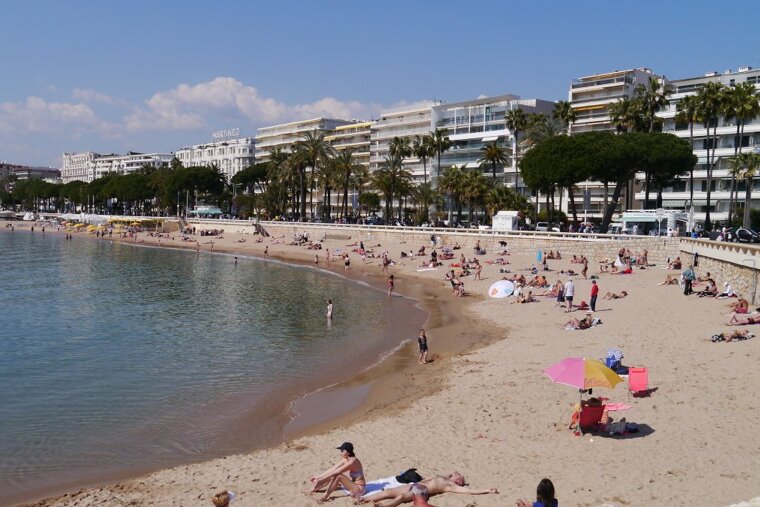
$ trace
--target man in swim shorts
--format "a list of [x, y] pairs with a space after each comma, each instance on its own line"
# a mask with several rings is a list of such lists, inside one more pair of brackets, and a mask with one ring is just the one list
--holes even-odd
[[[449, 492], [452, 493], [476, 495], [491, 494], [498, 494], [497, 488], [483, 489], [471, 489], [465, 485], [465, 477], [458, 472], [454, 472], [446, 476], [438, 476], [423, 480], [419, 484], [425, 486], [429, 492], [429, 496], [433, 496]], [[404, 503], [409, 503], [414, 501], [414, 496], [412, 492], [413, 484], [410, 484], [386, 490], [372, 496], [368, 499], [363, 499], [362, 502], [372, 502], [374, 507], [395, 507]], [[389, 500], [384, 503], [383, 500]]]

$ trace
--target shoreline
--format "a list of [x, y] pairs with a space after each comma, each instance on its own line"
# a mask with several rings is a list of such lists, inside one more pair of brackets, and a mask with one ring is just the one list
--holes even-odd
[[[424, 242], [384, 244], [399, 263], [392, 271], [399, 281], [418, 279], [433, 293], [419, 301], [434, 307], [441, 301], [454, 305], [428, 323], [448, 327], [452, 312], [460, 320], [464, 336], [482, 334], [494, 339], [482, 346], [442, 355], [442, 360], [422, 368], [413, 356], [410, 373], [389, 372], [407, 391], [391, 392], [385, 401], [351, 421], [327, 424], [306, 436], [297, 436], [276, 447], [158, 471], [140, 477], [43, 500], [33, 505], [53, 507], [130, 503], [134, 505], [208, 505], [212, 493], [226, 489], [236, 491], [240, 505], [316, 505], [316, 498], [303, 494], [309, 476], [336, 463], [335, 447], [342, 441], [353, 441], [370, 480], [393, 475], [415, 466], [424, 477], [459, 469], [476, 488], [498, 487], [501, 494], [473, 497], [478, 506], [503, 506], [521, 498], [530, 498], [540, 478], [551, 477], [563, 505], [595, 506], [654, 505], [730, 505], [758, 497], [760, 478], [760, 444], [752, 416], [758, 409], [753, 385], [759, 385], [760, 340], [714, 344], [710, 335], [735, 329], [725, 326], [727, 301], [683, 296], [678, 287], [658, 285], [669, 272], [660, 265], [625, 276], [599, 273], [600, 293], [628, 291], [629, 297], [611, 301], [600, 299], [597, 311], [604, 324], [585, 331], [566, 331], [564, 324], [570, 317], [582, 318], [583, 311], [568, 314], [547, 297], [536, 304], [512, 305], [508, 301], [477, 297], [455, 298], [441, 280], [444, 270], [417, 272], [418, 259], [401, 259], [398, 253]], [[567, 427], [578, 390], [553, 383], [542, 373], [546, 367], [566, 357], [601, 357], [609, 346], [624, 350], [626, 366], [647, 366], [653, 394], [643, 398], [627, 396], [627, 384], [594, 393], [631, 407], [612, 416], [640, 424], [641, 432], [621, 437], [598, 435], [574, 436]], [[502, 277], [500, 265], [484, 263], [483, 282], [465, 278], [468, 293], [485, 294], [490, 284]], [[568, 259], [575, 252], [562, 250], [564, 260], [550, 262], [549, 282], [567, 278], [560, 271], [579, 268]], [[507, 267], [511, 273], [523, 273], [536, 261], [533, 253], [512, 254]], [[460, 507], [470, 499], [459, 495], [440, 495], [432, 503], [440, 507]], [[576, 276], [576, 300], [587, 299], [591, 281]], [[298, 249], [294, 255], [308, 263], [314, 252]], [[270, 253], [287, 253], [288, 247], [270, 245]], [[337, 498], [335, 505], [350, 505], [349, 499]], [[431, 340], [432, 353], [439, 343]], [[494, 254], [480, 258], [490, 262]]]
[[[249, 453], [278, 447], [299, 438], [320, 434], [340, 426], [350, 425], [364, 419], [378, 416], [391, 404], [395, 405], [391, 412], [397, 413], [407, 408], [416, 401], [440, 390], [439, 380], [446, 376], [444, 358], [487, 345], [496, 338], [489, 336], [462, 341], [456, 338], [467, 328], [472, 329], [465, 318], [456, 316], [468, 305], [462, 300], [442, 300], [436, 290], [438, 284], [419, 277], [397, 278], [403, 288], [394, 296], [406, 298], [425, 314], [422, 326], [436, 335], [435, 350], [431, 355], [432, 363], [438, 362], [438, 370], [425, 374], [425, 381], [414, 381], [414, 375], [420, 367], [416, 362], [416, 343], [411, 335], [358, 373], [346, 379], [316, 389], [290, 401], [283, 416], [291, 419], [283, 428], [283, 432], [272, 444], [247, 448], [240, 452]], [[347, 274], [337, 260], [326, 266], [322, 264], [316, 266], [308, 260], [313, 252], [290, 251], [271, 254], [267, 257], [229, 245], [214, 244], [213, 251], [201, 249], [200, 253], [231, 257], [235, 256], [314, 269], [356, 283], [365, 284], [369, 289], [385, 292], [379, 266], [372, 264], [355, 264]], [[26, 498], [24, 505], [30, 505], [78, 490], [100, 487], [121, 481], [137, 479], [166, 468], [138, 467], [123, 473], [111, 474], [106, 478], [68, 483], [64, 486], [47, 488]], [[97, 238], [87, 233], [73, 233], [73, 238], [92, 241], [106, 241], [137, 247], [184, 250], [191, 254], [196, 243], [169, 243], [140, 233], [137, 241], [126, 238]], [[319, 405], [323, 398], [332, 398], [333, 407], [340, 408], [340, 414], [319, 418]], [[26, 222], [14, 222], [16, 233], [31, 233]], [[189, 462], [184, 465], [200, 464], [224, 457], [218, 457]], [[46, 229], [45, 234], [63, 235], [64, 231]], [[341, 406], [350, 400], [352, 407], [347, 410]], [[293, 410], [305, 408], [303, 413], [293, 414]], [[362, 390], [357, 403], [356, 390]], [[408, 379], [411, 373], [413, 381], [410, 386]], [[400, 392], [404, 393], [399, 401], [398, 396]]]

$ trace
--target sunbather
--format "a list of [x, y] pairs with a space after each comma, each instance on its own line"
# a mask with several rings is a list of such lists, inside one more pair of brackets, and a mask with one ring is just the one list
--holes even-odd
[[678, 285], [679, 282], [678, 277], [668, 274], [663, 282], [662, 282], [657, 285]]
[[627, 291], [624, 290], [619, 294], [612, 292], [607, 292], [603, 297], [603, 299], [607, 299], [610, 300], [623, 298], [627, 296], [628, 295]]
[[[433, 496], [445, 493], [453, 493], [474, 495], [493, 494], [498, 494], [498, 489], [494, 488], [486, 489], [471, 489], [465, 485], [465, 477], [458, 472], [454, 472], [446, 476], [438, 476], [426, 479], [418, 483], [424, 486], [428, 489], [429, 495]], [[412, 484], [405, 485], [386, 490], [372, 496], [368, 499], [362, 499], [362, 502], [372, 502], [374, 507], [395, 507], [404, 503], [409, 503], [413, 501]], [[383, 500], [389, 500], [384, 503]]]
[[366, 489], [366, 482], [361, 462], [355, 457], [353, 445], [349, 442], [345, 442], [337, 449], [341, 451], [341, 460], [335, 465], [321, 474], [313, 476], [309, 479], [312, 484], [312, 492], [316, 492], [326, 485], [327, 489], [324, 494], [318, 501], [323, 502], [327, 500], [334, 491], [340, 487], [345, 488], [351, 496], [358, 500], [364, 493]]
[[732, 313], [731, 319], [725, 325], [747, 325], [760, 324], [760, 316], [753, 317], [751, 316], [747, 316], [742, 319], [737, 317], [738, 313]]
[[720, 342], [743, 341], [755, 337], [755, 335], [751, 333], [747, 330], [736, 330], [727, 335], [724, 333], [720, 333], [712, 336], [711, 341], [715, 343], [716, 342]]
[[565, 329], [579, 330], [583, 330], [588, 329], [592, 326], [592, 318], [589, 314], [588, 316], [584, 318], [579, 320], [573, 317], [569, 321], [565, 323]]

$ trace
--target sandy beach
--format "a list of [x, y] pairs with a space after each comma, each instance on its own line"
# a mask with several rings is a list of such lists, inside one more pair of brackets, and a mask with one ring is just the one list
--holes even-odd
[[[754, 428], [760, 373], [756, 367], [760, 340], [712, 344], [711, 335], [734, 329], [726, 326], [729, 301], [683, 296], [678, 286], [658, 286], [669, 272], [660, 265], [625, 276], [599, 273], [600, 293], [628, 291], [629, 297], [610, 301], [599, 298], [596, 315], [603, 324], [584, 331], [566, 331], [564, 325], [570, 316], [584, 317], [583, 310], [568, 314], [545, 296], [538, 303], [520, 304], [485, 297], [488, 287], [503, 276], [500, 269], [521, 273], [535, 263], [535, 256], [509, 255], [507, 266], [483, 264], [482, 281], [464, 278], [467, 297], [456, 298], [443, 278], [451, 261], [434, 270], [418, 271], [422, 258], [401, 258], [400, 251], [417, 251], [421, 244], [384, 243], [373, 247], [376, 254], [386, 249], [396, 264], [390, 268], [400, 293], [416, 298], [431, 315], [427, 327], [433, 363], [418, 365], [415, 345], [410, 343], [376, 369], [337, 388], [369, 383], [371, 392], [358, 409], [335, 419], [286, 434], [287, 441], [277, 447], [159, 471], [144, 476], [25, 504], [44, 506], [131, 505], [209, 505], [214, 492], [230, 489], [239, 495], [234, 505], [316, 505], [316, 495], [307, 496], [308, 478], [335, 463], [339, 457], [336, 447], [345, 441], [353, 442], [369, 480], [392, 476], [414, 466], [425, 477], [459, 470], [474, 488], [498, 487], [499, 495], [473, 496], [446, 494], [431, 499], [435, 506], [512, 506], [517, 498], [534, 499], [536, 485], [544, 476], [552, 479], [562, 505], [693, 505], [720, 506], [734, 504], [760, 495], [760, 440]], [[609, 346], [622, 349], [625, 365], [649, 367], [649, 385], [656, 389], [649, 397], [629, 397], [624, 382], [613, 390], [595, 389], [594, 393], [631, 406], [629, 410], [611, 414], [639, 424], [640, 432], [620, 437], [576, 436], [567, 428], [578, 390], [551, 382], [542, 370], [568, 356], [602, 358]], [[343, 272], [342, 262], [326, 263], [326, 249], [345, 251], [354, 240], [326, 239], [320, 252], [286, 244], [290, 238], [256, 241], [257, 236], [228, 230], [220, 237], [198, 237], [200, 250], [246, 255], [270, 257], [294, 262], [313, 263], [317, 253], [320, 267]], [[348, 275], [384, 288], [379, 258], [363, 260], [354, 253]], [[559, 270], [580, 269], [568, 260], [574, 252], [562, 252], [563, 260], [549, 260], [548, 282], [567, 281]], [[164, 247], [195, 248], [195, 243], [156, 237], [141, 233], [136, 242]], [[576, 275], [576, 302], [589, 299], [591, 281]], [[353, 505], [347, 497], [333, 499], [329, 505]], [[588, 275], [597, 274], [597, 264], [590, 263]], [[454, 252], [472, 258], [471, 248]], [[30, 233], [22, 224], [15, 234]], [[490, 251], [481, 261], [496, 259]]]

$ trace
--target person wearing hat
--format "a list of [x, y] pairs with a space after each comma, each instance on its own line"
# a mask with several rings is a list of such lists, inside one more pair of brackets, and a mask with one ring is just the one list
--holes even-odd
[[324, 472], [309, 479], [313, 486], [311, 492], [316, 492], [326, 485], [328, 486], [324, 494], [318, 501], [322, 502], [326, 501], [337, 488], [342, 486], [355, 500], [360, 500], [366, 489], [366, 481], [361, 462], [355, 456], [353, 444], [349, 442], [345, 442], [337, 448], [341, 453], [341, 460], [332, 467]]

